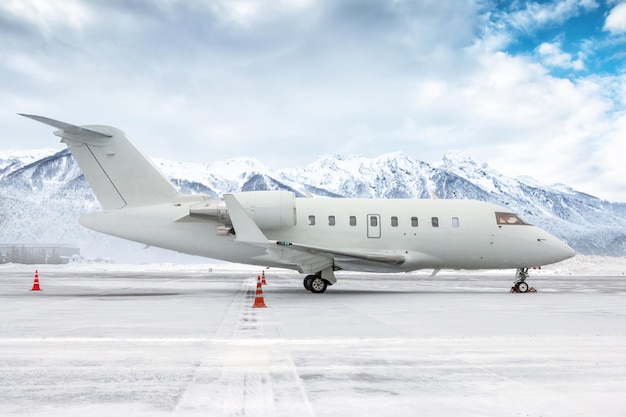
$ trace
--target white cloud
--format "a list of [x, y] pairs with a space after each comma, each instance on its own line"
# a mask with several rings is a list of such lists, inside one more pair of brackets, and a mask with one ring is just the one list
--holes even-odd
[[70, 27], [79, 29], [90, 22], [92, 17], [87, 6], [83, 5], [79, 0], [60, 0], [56, 1], [38, 0], [3, 0], [0, 4], [0, 10], [16, 19], [23, 21], [36, 26], [44, 33], [49, 33], [57, 27]]
[[606, 19], [603, 29], [613, 34], [617, 34], [626, 33], [626, 2], [624, 2], [616, 5], [610, 12]]
[[582, 59], [582, 53], [579, 53], [578, 59], [573, 59], [572, 55], [561, 51], [561, 43], [552, 43], [544, 42], [537, 47], [537, 51], [543, 63], [551, 67], [555, 67], [567, 69], [582, 70], [586, 68]]
[[567, 20], [578, 15], [585, 10], [592, 10], [599, 6], [597, 2], [592, 0], [566, 0], [562, 1], [554, 1], [545, 3], [531, 2], [525, 3], [525, 8], [510, 13], [506, 19], [512, 26], [518, 29], [526, 31], [532, 31], [537, 28], [556, 23], [562, 23]]
[[605, 194], [608, 198], [623, 201], [626, 194], [626, 185], [623, 180], [624, 174], [624, 156], [626, 153], [626, 144], [623, 139], [626, 135], [626, 113], [622, 113], [617, 115], [605, 135], [600, 138], [595, 150], [590, 156], [598, 160], [597, 166], [596, 175], [589, 177], [587, 182], [586, 187], [591, 188], [594, 184], [601, 183], [606, 184], [607, 190]]
[[[480, 61], [471, 71], [446, 80], [425, 80], [416, 86], [412, 117], [406, 120], [396, 134], [415, 142], [415, 156], [420, 156], [419, 149], [436, 148], [461, 148], [477, 160], [483, 161], [509, 175], [530, 175], [546, 182], [561, 182], [582, 186], [589, 193], [616, 196], [612, 191], [606, 188], [599, 192], [600, 184], [589, 180], [589, 172], [595, 172], [604, 168], [599, 159], [588, 158], [591, 151], [605, 152], [605, 143], [597, 142], [612, 125], [610, 114], [615, 105], [604, 95], [604, 86], [591, 81], [571, 81], [550, 76], [546, 69], [528, 59], [478, 49], [473, 56]], [[607, 162], [614, 170], [619, 167], [616, 161]], [[621, 178], [614, 181], [625, 183]]]
[[23, 77], [27, 77], [38, 83], [49, 83], [58, 80], [58, 76], [54, 70], [46, 67], [38, 60], [35, 57], [20, 53], [15, 53], [15, 54], [4, 57], [0, 66], [3, 66], [14, 73]]
[[[59, 22], [47, 25], [62, 43], [33, 34], [5, 35], [0, 75], [4, 90], [0, 98], [0, 107], [12, 112], [32, 112], [79, 124], [97, 123], [112, 124], [124, 129], [149, 156], [189, 161], [211, 161], [251, 154], [276, 169], [308, 164], [320, 155], [342, 152], [373, 156], [398, 150], [431, 163], [450, 149], [460, 149], [510, 175], [529, 174], [543, 181], [585, 186], [588, 193], [607, 195], [606, 182], [595, 184], [587, 179], [604, 164], [608, 173], [622, 167], [614, 158], [588, 159], [590, 149], [600, 156], [614, 150], [615, 140], [600, 141], [615, 127], [615, 111], [624, 105], [607, 93], [601, 80], [581, 78], [570, 80], [550, 76], [549, 68], [583, 69], [583, 57], [566, 54], [558, 43], [545, 43], [534, 56], [517, 57], [501, 51], [513, 34], [500, 19], [481, 32], [489, 18], [468, 1], [448, 2], [372, 1], [365, 4], [359, 0], [305, 2], [296, 7], [271, 1], [252, 4], [247, 1], [215, 3], [164, 1], [158, 2], [73, 2], [86, 9], [86, 15], [99, 17], [72, 37]], [[41, 127], [12, 115], [0, 115], [5, 132], [3, 148], [15, 148], [15, 137], [26, 147], [48, 147], [55, 140]], [[596, 4], [569, 1], [544, 7], [548, 12], [534, 16], [535, 21], [553, 22]], [[37, 53], [24, 54], [36, 45]]]

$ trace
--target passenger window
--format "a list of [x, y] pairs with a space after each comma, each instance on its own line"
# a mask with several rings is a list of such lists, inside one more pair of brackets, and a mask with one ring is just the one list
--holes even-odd
[[459, 226], [459, 218], [457, 217], [452, 217], [452, 227], [454, 228], [458, 228]]
[[397, 227], [398, 225], [398, 217], [394, 216], [392, 216], [391, 219], [391, 226], [393, 227]]
[[376, 216], [370, 216], [370, 225], [373, 227], [377, 227], [378, 225], [378, 217]]
[[438, 217], [432, 217], [431, 220], [432, 227], [439, 227], [439, 224]]
[[328, 223], [330, 226], [334, 226], [335, 224], [335, 216], [331, 215], [329, 216], [328, 217]]
[[357, 222], [356, 221], [356, 216], [350, 216], [349, 218], [349, 222], [350, 226], [356, 226]]
[[411, 217], [411, 226], [414, 227], [418, 227], [418, 218], [416, 217]]
[[309, 215], [308, 217], [309, 225], [311, 226], [315, 225], [315, 216], [313, 215]]

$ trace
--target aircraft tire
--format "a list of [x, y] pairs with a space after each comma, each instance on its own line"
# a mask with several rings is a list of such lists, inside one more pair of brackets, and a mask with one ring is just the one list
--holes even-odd
[[515, 288], [521, 293], [525, 293], [528, 291], [529, 287], [527, 283], [525, 282], [519, 282], [515, 284]]
[[315, 277], [314, 275], [308, 275], [304, 278], [303, 282], [304, 288], [309, 291], [311, 291], [311, 287], [310, 286], [312, 279], [316, 278]]
[[313, 278], [310, 282], [309, 286], [309, 290], [313, 293], [323, 293], [327, 290], [328, 282], [320, 277], [316, 276], [313, 276]]

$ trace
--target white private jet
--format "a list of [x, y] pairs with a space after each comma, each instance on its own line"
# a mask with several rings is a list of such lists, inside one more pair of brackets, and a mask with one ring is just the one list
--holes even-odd
[[421, 269], [434, 269], [433, 275], [441, 269], [517, 269], [515, 287], [518, 292], [528, 292], [528, 267], [555, 263], [574, 256], [575, 252], [570, 247], [542, 229], [529, 224], [505, 208], [489, 203], [471, 200], [440, 200], [324, 198], [297, 198], [292, 191], [261, 191], [226, 193], [221, 200], [206, 196], [181, 194], [168, 180], [132, 143], [122, 131], [114, 127], [101, 125], [78, 126], [40, 116], [20, 114], [58, 129], [55, 133], [69, 148], [104, 210], [80, 216], [80, 224], [93, 230], [134, 241], [189, 254], [247, 264], [293, 269], [305, 274], [304, 287], [314, 293], [321, 293], [337, 281], [334, 271], [343, 270], [374, 272], [406, 272]]

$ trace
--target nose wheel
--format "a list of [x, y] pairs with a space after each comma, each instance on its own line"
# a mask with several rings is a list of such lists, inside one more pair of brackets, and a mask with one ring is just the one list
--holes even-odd
[[516, 274], [516, 280], [513, 286], [509, 292], [516, 293], [536, 292], [535, 288], [531, 287], [525, 282], [528, 277], [528, 268], [518, 268]]

